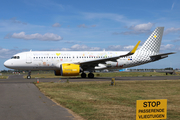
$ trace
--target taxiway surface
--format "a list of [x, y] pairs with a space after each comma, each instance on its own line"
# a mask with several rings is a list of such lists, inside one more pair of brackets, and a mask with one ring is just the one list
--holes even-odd
[[24, 82], [19, 83], [14, 81], [23, 80], [27, 80], [22, 78], [22, 76], [10, 76], [8, 80], [7, 78], [8, 83], [7, 85], [7, 82], [1, 82], [0, 85], [0, 119], [5, 120], [72, 120], [74, 119], [73, 115], [69, 113], [67, 109], [64, 108], [59, 106], [55, 103], [53, 102], [41, 93], [37, 87], [33, 84], [29, 82]]
[[[16, 83], [32, 83], [37, 81], [37, 79], [41, 82], [66, 82], [68, 78], [41, 78], [31, 79], [27, 79], [23, 78], [23, 75], [12, 75], [7, 79], [0, 79], [0, 84], [3, 83], [11, 83], [9, 84]], [[180, 78], [180, 76], [150, 76], [148, 77], [115, 77], [115, 80], [118, 81], [124, 81], [141, 80], [179, 80]], [[108, 77], [105, 78], [99, 77], [91, 79], [93, 78], [83, 78], [83, 79], [79, 77], [76, 78], [69, 78], [69, 82], [79, 82], [96, 81], [111, 81], [111, 77], [108, 78]]]

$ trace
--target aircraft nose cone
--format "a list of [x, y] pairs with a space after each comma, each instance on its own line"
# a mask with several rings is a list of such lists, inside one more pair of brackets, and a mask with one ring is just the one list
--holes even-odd
[[4, 62], [4, 66], [7, 67], [11, 66], [10, 65], [10, 64], [9, 60], [8, 60]]

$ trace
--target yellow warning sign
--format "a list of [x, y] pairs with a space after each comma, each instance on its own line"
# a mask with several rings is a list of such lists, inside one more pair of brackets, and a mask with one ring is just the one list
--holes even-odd
[[157, 99], [155, 100], [137, 100], [136, 103], [136, 120], [150, 120], [157, 119], [155, 120], [160, 119], [166, 119], [167, 117], [167, 99], [161, 99], [157, 100]]

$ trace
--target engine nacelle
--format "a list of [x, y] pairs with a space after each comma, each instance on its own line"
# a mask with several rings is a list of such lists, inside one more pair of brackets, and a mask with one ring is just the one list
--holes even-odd
[[60, 70], [55, 70], [54, 72], [56, 76], [75, 76], [79, 75], [80, 71], [80, 65], [72, 64], [64, 63], [66, 64], [61, 64], [60, 66]]

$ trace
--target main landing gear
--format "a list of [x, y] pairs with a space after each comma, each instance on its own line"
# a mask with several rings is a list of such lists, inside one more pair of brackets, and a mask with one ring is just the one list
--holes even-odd
[[[88, 78], [94, 78], [94, 74], [90, 72], [88, 75]], [[82, 78], [86, 78], [86, 73], [83, 72], [81, 75]]]
[[81, 75], [81, 78], [86, 78], [86, 73], [83, 72]]
[[28, 74], [27, 79], [31, 79], [31, 71], [29, 71]]

